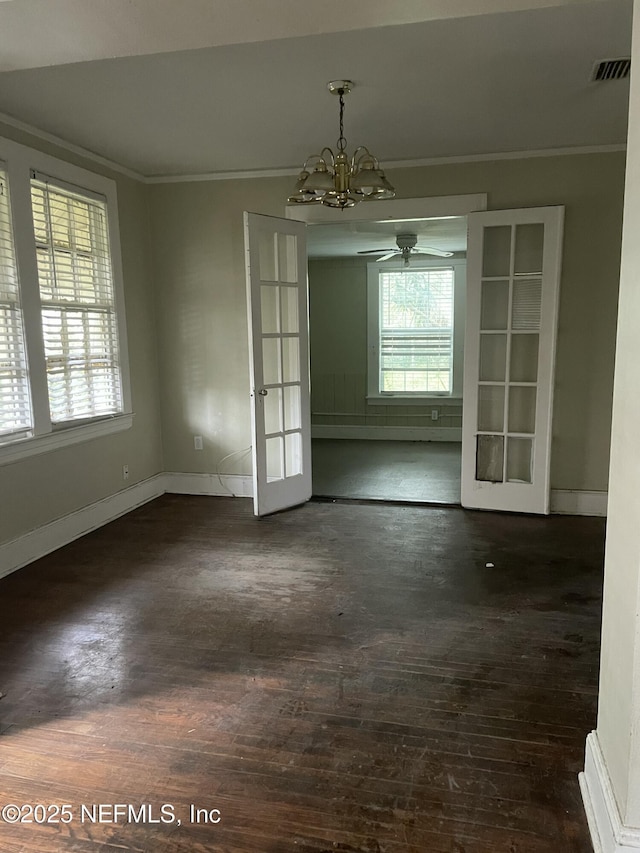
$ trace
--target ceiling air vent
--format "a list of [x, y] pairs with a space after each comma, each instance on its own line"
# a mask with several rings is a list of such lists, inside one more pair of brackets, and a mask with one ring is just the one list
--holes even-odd
[[592, 77], [592, 81], [596, 81], [617, 80], [627, 78], [630, 73], [631, 59], [627, 57], [624, 58], [604, 60], [596, 63], [593, 70]]

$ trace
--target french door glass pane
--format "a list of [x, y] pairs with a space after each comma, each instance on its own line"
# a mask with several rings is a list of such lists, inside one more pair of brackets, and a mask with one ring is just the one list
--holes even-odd
[[531, 223], [516, 225], [514, 269], [516, 275], [528, 274], [541, 275], [543, 262], [544, 227], [543, 223]]
[[293, 235], [279, 233], [277, 234], [278, 250], [278, 281], [284, 282], [294, 283], [298, 281], [297, 257], [297, 238]]
[[276, 384], [282, 382], [281, 375], [280, 338], [263, 338], [263, 380], [264, 384]]
[[277, 264], [275, 235], [268, 233], [261, 233], [259, 239], [259, 277], [261, 281], [277, 281]]
[[284, 430], [289, 430], [300, 429], [301, 425], [301, 393], [299, 385], [284, 386]]
[[514, 433], [524, 433], [533, 434], [535, 430], [536, 400], [536, 388], [533, 386], [519, 386], [509, 385], [509, 418], [508, 431]]
[[263, 397], [264, 405], [265, 433], [270, 434], [276, 433], [282, 431], [282, 388], [270, 388], [266, 396]]
[[298, 337], [287, 337], [282, 339], [283, 353], [283, 382], [297, 382], [300, 378], [300, 358], [299, 341]]
[[492, 226], [484, 228], [483, 277], [497, 277], [508, 276], [510, 272], [511, 244], [511, 236], [512, 230], [510, 225], [503, 226]]
[[513, 281], [512, 330], [525, 330], [536, 331], [540, 329], [542, 294], [542, 281], [538, 279], [521, 279]]
[[475, 479], [479, 481], [494, 482], [503, 482], [504, 478], [503, 470], [504, 464], [504, 437], [501, 435], [477, 435], [476, 470]]
[[278, 285], [262, 285], [260, 289], [261, 291], [261, 310], [262, 330], [264, 334], [277, 333], [280, 331], [279, 318], [279, 312]]
[[300, 431], [285, 435], [286, 473], [286, 477], [296, 476], [302, 474], [302, 441]]
[[266, 438], [266, 457], [267, 479], [270, 482], [284, 479], [284, 464], [283, 441], [282, 436], [276, 436], [271, 438]]
[[280, 290], [281, 294], [282, 310], [282, 333], [299, 333], [298, 300], [298, 288], [283, 286]]
[[511, 352], [509, 377], [512, 382], [537, 382], [538, 363], [539, 334], [513, 334], [511, 338]]
[[509, 280], [502, 281], [483, 281], [481, 287], [481, 307], [480, 330], [506, 330], [508, 326], [509, 286]]
[[507, 444], [507, 481], [511, 482], [532, 483], [533, 440], [528, 438], [519, 438], [509, 437]]
[[484, 432], [502, 432], [504, 429], [504, 416], [505, 390], [504, 386], [492, 385], [481, 385], [478, 390], [478, 421], [477, 426], [479, 431]]
[[504, 381], [506, 377], [506, 366], [507, 336], [503, 334], [481, 334], [480, 341], [480, 356], [479, 377], [480, 381]]

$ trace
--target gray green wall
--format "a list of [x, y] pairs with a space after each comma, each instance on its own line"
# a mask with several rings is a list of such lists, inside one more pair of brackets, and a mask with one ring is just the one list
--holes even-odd
[[[0, 126], [0, 134], [115, 179], [118, 191], [134, 417], [132, 429], [0, 466], [0, 542], [6, 542], [163, 471], [215, 473], [224, 455], [250, 447], [249, 385], [242, 213], [246, 210], [282, 216], [291, 178], [272, 178], [145, 185], [8, 126]], [[558, 204], [566, 205], [565, 242], [561, 293], [552, 466], [552, 488], [606, 490], [607, 483], [624, 172], [624, 154], [608, 153], [396, 169], [390, 176], [401, 198], [487, 192], [490, 209]], [[224, 470], [249, 475], [250, 458], [241, 455], [224, 463]], [[204, 436], [204, 451], [193, 450], [193, 434]], [[329, 308], [315, 300], [313, 309], [320, 318]], [[123, 464], [129, 464], [130, 480], [122, 482]]]
[[[429, 430], [445, 428], [462, 428], [462, 407], [460, 403], [448, 402], [444, 398], [430, 405], [367, 405], [367, 260], [360, 257], [309, 260], [310, 348], [312, 425], [396, 427], [409, 427]], [[440, 416], [436, 422], [431, 419], [431, 409], [437, 409]]]
[[[149, 186], [160, 348], [160, 375], [165, 463], [169, 471], [214, 472], [222, 456], [250, 445], [250, 418], [242, 210], [282, 216], [293, 179], [279, 178], [160, 184]], [[552, 205], [566, 206], [564, 254], [560, 306], [552, 454], [552, 488], [606, 491], [607, 483], [625, 157], [622, 152], [544, 157], [398, 169], [388, 174], [401, 197], [438, 196], [487, 192], [490, 209]], [[250, 474], [250, 458], [243, 456], [224, 470]], [[205, 451], [193, 451], [193, 434], [204, 435]]]
[[[155, 321], [155, 299], [150, 267], [150, 249], [146, 187], [142, 184], [10, 127], [0, 124], [0, 135], [114, 179], [117, 186], [131, 379], [134, 420], [132, 428], [122, 432], [40, 454], [9, 464], [0, 465], [0, 543], [9, 541], [158, 473], [163, 470], [160, 420]], [[130, 475], [128, 482], [123, 482], [122, 467], [128, 463]]]

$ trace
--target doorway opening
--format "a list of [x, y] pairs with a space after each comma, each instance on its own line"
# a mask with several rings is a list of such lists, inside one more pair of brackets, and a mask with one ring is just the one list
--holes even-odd
[[462, 396], [467, 231], [465, 215], [444, 215], [435, 217], [322, 223], [310, 223], [307, 232], [309, 290], [313, 496], [327, 498], [376, 500], [460, 505], [461, 480]]

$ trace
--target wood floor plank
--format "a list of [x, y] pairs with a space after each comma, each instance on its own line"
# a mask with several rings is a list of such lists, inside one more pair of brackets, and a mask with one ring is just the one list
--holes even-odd
[[[590, 846], [576, 775], [582, 766], [585, 736], [595, 725], [604, 530], [602, 519], [512, 516], [447, 509], [315, 503], [264, 519], [254, 519], [247, 501], [167, 495], [0, 581], [0, 804], [71, 803], [75, 818], [69, 825], [0, 824], [0, 849], [6, 853], [336, 853], [588, 853]], [[183, 823], [79, 820], [79, 807], [98, 803], [159, 807], [170, 803]], [[190, 822], [190, 806], [220, 810], [220, 824]]]

